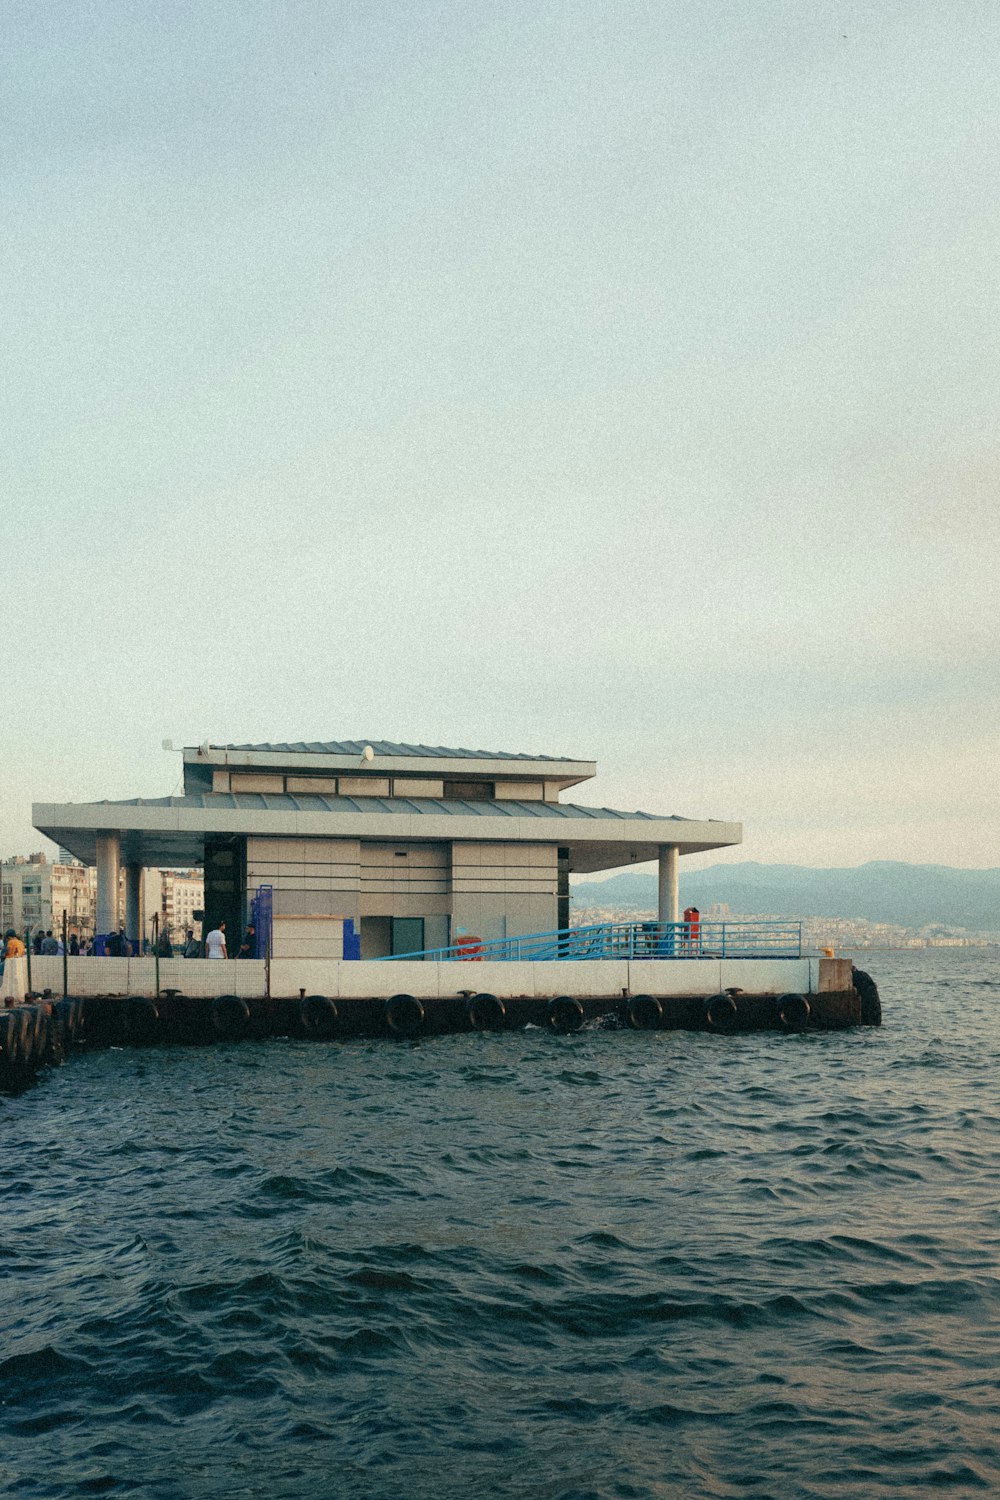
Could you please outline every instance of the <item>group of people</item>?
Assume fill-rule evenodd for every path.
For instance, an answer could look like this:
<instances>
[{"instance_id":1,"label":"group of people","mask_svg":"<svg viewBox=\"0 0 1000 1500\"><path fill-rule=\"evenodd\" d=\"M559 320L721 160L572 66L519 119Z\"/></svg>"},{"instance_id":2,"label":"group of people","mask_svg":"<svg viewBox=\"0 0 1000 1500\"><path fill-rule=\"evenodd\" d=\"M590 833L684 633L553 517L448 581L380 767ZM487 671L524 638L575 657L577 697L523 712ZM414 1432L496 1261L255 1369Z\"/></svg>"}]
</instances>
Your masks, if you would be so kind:
<instances>
[{"instance_id":1,"label":"group of people","mask_svg":"<svg viewBox=\"0 0 1000 1500\"><path fill-rule=\"evenodd\" d=\"M64 954L63 938L54 936L52 929L46 931L39 928L31 942L32 953L36 955L54 956ZM27 952L25 944L11 927L4 934L4 944L0 957L4 959L22 956ZM76 934L72 935L69 946L69 953L75 957L85 951Z\"/></svg>"},{"instance_id":2,"label":"group of people","mask_svg":"<svg viewBox=\"0 0 1000 1500\"><path fill-rule=\"evenodd\" d=\"M230 956L228 952L225 921L220 921L216 927L209 931L205 940L205 956L209 959L226 959ZM234 957L241 959L257 958L257 936L253 923L247 925L242 943Z\"/></svg>"},{"instance_id":3,"label":"group of people","mask_svg":"<svg viewBox=\"0 0 1000 1500\"><path fill-rule=\"evenodd\" d=\"M187 929L184 945L173 945L168 927L163 929L153 944L146 940L142 945L143 954L155 954L162 958L180 957L197 959L203 955L210 959L228 959L226 923L222 921L207 934L204 944L194 936L193 929ZM32 954L39 956L59 956L65 952L63 939L49 930L38 929L31 941ZM104 938L104 957L132 957L136 947L126 935L124 927ZM25 944L12 928L5 932L0 955L0 973L4 959L25 955ZM74 932L69 937L68 952L71 957L92 956L96 955L96 937L88 940ZM249 923L235 958L257 958L257 939L254 925Z\"/></svg>"}]
</instances>

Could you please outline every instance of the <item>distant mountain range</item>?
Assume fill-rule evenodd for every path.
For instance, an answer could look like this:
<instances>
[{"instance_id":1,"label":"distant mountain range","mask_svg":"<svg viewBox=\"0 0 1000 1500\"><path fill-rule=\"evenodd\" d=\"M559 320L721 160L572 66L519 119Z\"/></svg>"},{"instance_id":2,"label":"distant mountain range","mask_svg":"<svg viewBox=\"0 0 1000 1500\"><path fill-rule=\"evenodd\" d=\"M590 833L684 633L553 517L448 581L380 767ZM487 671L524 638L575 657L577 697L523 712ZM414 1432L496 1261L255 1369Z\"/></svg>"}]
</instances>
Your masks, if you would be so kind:
<instances>
[{"instance_id":1,"label":"distant mountain range","mask_svg":"<svg viewBox=\"0 0 1000 1500\"><path fill-rule=\"evenodd\" d=\"M713 866L685 875L681 861L681 908L694 904L702 910L715 903L727 903L734 915L768 913L781 916L858 918L913 928L935 923L981 931L1000 931L1000 869L977 870L896 862L873 862L850 868L828 869L751 862ZM587 906L656 909L657 877L651 873L625 872L601 881L587 881L571 887L574 907Z\"/></svg>"}]
</instances>

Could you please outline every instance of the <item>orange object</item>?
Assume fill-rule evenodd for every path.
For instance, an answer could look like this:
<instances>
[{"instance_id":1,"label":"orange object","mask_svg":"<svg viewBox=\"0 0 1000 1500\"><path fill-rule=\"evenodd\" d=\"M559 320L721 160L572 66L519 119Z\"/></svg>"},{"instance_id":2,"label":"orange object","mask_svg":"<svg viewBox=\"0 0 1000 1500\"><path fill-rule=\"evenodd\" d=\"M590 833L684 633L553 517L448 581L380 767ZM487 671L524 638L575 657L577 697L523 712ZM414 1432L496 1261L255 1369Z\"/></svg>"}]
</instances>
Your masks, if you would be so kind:
<instances>
[{"instance_id":1,"label":"orange object","mask_svg":"<svg viewBox=\"0 0 1000 1500\"><path fill-rule=\"evenodd\" d=\"M690 907L684 910L683 919L686 925L685 938L689 946L693 949L700 945L700 910L695 907Z\"/></svg>"},{"instance_id":2,"label":"orange object","mask_svg":"<svg viewBox=\"0 0 1000 1500\"><path fill-rule=\"evenodd\" d=\"M455 946L459 951L458 956L461 961L482 961L482 939L477 935L470 935L466 934L457 938Z\"/></svg>"}]
</instances>

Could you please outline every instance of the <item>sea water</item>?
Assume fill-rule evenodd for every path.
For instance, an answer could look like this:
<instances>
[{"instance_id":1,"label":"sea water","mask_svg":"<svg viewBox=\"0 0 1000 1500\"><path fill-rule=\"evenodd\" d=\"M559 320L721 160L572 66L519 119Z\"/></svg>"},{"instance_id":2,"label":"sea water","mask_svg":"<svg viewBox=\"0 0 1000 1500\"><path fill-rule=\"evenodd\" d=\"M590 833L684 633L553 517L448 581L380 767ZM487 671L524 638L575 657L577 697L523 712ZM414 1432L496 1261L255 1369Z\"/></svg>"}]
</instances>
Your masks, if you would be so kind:
<instances>
[{"instance_id":1,"label":"sea water","mask_svg":"<svg viewBox=\"0 0 1000 1500\"><path fill-rule=\"evenodd\" d=\"M1000 956L995 949L867 955L883 996L885 1027L824 1034L734 1036L592 1030L561 1038L539 1030L418 1042L271 1043L78 1054L20 1098L0 1101L0 1495L52 1497L462 1497L871 1497L1000 1492Z\"/></svg>"}]
</instances>

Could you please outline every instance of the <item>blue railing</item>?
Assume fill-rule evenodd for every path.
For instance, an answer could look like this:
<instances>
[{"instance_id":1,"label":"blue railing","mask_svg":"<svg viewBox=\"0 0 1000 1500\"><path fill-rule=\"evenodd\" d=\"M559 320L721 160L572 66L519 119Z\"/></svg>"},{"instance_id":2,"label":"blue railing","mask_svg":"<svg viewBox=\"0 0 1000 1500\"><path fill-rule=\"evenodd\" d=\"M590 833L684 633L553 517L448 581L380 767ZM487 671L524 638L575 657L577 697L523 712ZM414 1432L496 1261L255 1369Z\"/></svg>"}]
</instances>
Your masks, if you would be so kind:
<instances>
[{"instance_id":1,"label":"blue railing","mask_svg":"<svg viewBox=\"0 0 1000 1500\"><path fill-rule=\"evenodd\" d=\"M802 951L802 926L801 922L775 921L667 923L647 922L597 924L485 942L469 937L450 947L391 955L391 960L437 960L531 961L661 958L800 958Z\"/></svg>"}]
</instances>

